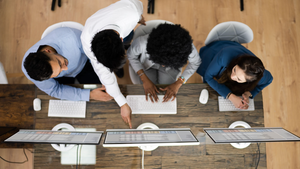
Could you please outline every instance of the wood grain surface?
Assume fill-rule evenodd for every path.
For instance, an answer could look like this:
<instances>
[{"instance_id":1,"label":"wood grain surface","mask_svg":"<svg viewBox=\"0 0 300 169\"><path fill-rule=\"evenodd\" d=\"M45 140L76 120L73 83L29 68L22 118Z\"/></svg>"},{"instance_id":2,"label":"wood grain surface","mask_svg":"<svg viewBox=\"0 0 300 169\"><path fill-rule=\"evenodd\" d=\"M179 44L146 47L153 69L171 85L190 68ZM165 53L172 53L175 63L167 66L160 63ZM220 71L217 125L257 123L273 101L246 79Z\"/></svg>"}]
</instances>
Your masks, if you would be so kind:
<instances>
[{"instance_id":1,"label":"wood grain surface","mask_svg":"<svg viewBox=\"0 0 300 169\"><path fill-rule=\"evenodd\" d=\"M253 168L255 164L257 147L257 144L252 144L247 148L242 150L233 148L230 144L223 144L219 145L213 144L207 136L203 136L203 128L222 127L227 128L232 122L241 120L247 122L253 127L259 127L264 126L262 98L261 93L256 96L255 101L255 111L237 112L218 112L217 94L206 84L187 84L182 86L177 96L177 114L173 115L160 114L150 115L145 115L136 114L132 115L132 125L134 129L144 122L150 122L155 124L161 128L190 128L201 142L201 146L184 146L160 147L153 151L145 153L145 168L231 168ZM93 101L87 102L87 111L86 118L62 118L48 117L48 111L49 99L55 99L38 90L37 97L42 99L42 110L36 113L36 129L44 129L51 130L56 124L63 123L68 123L72 125L76 128L96 128L97 131L104 131L107 129L125 129L129 127L121 120L120 109L114 101L104 102ZM105 148L102 146L103 138L101 142L97 147L97 161L95 166L81 166L81 168L116 168L141 168L141 151L138 147L124 148ZM60 163L60 153L52 150L54 149L49 145L43 145L35 144L34 163L34 168L55 168L62 167ZM121 91L125 96L129 94L144 94L142 85L120 85ZM209 89L210 97L208 103L204 105L199 102L199 96L202 89ZM259 168L266 168L266 153L264 142L260 147L261 155Z\"/></svg>"},{"instance_id":2,"label":"wood grain surface","mask_svg":"<svg viewBox=\"0 0 300 169\"><path fill-rule=\"evenodd\" d=\"M283 127L292 132L300 136L299 109L300 92L299 67L300 61L299 57L300 37L299 30L300 4L300 0L244 0L244 11L240 11L240 0L155 0L155 14L147 14L147 0L142 0L144 8L144 16L146 20L161 19L167 20L181 25L189 31L194 41L194 44L198 50L202 47L209 32L216 24L227 21L237 21L242 22L250 26L254 34L254 40L250 43L244 45L249 49L260 58L261 58L266 68L272 73L274 80L272 84L263 90L265 126L270 127ZM52 0L0 0L0 61L3 65L10 84L32 84L21 71L21 64L23 56L28 49L39 40L44 30L49 26L55 23L63 21L74 21L84 24L87 18L98 10L111 4L118 0L62 0L62 8L56 7L55 11L50 11ZM300 168L300 162L299 158L300 150L300 142L295 143L267 143L267 155L268 168L275 169L280 169L284 168L293 169ZM119 84L131 84L126 64L124 78L118 80ZM202 83L200 76L195 73L187 83Z\"/></svg>"},{"instance_id":3,"label":"wood grain surface","mask_svg":"<svg viewBox=\"0 0 300 169\"><path fill-rule=\"evenodd\" d=\"M1 143L8 137L18 131L18 129L33 129L35 120L33 108L33 101L35 97L35 91L36 87L33 85L27 85L0 85L0 116L1 114L0 123L0 127L14 127L17 129L4 135L0 136L1 141L0 148L32 148L32 144L16 143Z\"/></svg>"}]
</instances>

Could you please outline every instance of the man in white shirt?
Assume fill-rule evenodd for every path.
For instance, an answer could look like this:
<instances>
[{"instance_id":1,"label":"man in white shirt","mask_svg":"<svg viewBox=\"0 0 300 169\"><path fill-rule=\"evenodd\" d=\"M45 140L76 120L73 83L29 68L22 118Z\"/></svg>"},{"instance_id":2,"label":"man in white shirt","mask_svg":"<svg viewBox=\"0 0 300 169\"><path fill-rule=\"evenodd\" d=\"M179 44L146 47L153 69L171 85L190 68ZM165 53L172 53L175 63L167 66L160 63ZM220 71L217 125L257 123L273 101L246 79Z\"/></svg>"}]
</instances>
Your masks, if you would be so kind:
<instances>
[{"instance_id":1,"label":"man in white shirt","mask_svg":"<svg viewBox=\"0 0 300 169\"><path fill-rule=\"evenodd\" d=\"M87 19L81 37L83 49L85 53L91 61L93 67L101 82L106 88L106 92L114 98L117 103L121 108L121 114L122 118L129 126L131 129L131 109L128 105L126 99L120 91L115 75L113 72L123 66L125 58L125 50L122 42L124 38L128 36L138 23L145 24L145 21L142 15L143 11L143 4L138 0L121 0L105 8L101 9Z\"/></svg>"}]
</instances>

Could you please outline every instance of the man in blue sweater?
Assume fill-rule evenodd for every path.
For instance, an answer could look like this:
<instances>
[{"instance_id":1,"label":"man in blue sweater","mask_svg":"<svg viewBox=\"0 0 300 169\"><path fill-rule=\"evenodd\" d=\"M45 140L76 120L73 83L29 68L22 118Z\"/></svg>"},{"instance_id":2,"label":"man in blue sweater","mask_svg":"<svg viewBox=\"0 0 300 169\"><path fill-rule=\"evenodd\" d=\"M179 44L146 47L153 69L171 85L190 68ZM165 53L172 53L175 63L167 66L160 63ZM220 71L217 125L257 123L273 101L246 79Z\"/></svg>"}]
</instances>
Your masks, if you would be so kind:
<instances>
[{"instance_id":1,"label":"man in blue sweater","mask_svg":"<svg viewBox=\"0 0 300 169\"><path fill-rule=\"evenodd\" d=\"M74 83L75 77L81 84L101 84L91 65L89 60L83 51L80 38L81 34L81 31L76 29L66 27L62 27L54 30L34 45L25 53L22 64L22 70L28 79L32 81L37 87L49 95L56 98L76 101L80 100L85 101L89 101L90 99L102 101L107 101L112 99L112 97L106 93L100 91L105 90L105 86L93 90L87 89L83 89L69 86L64 84Z\"/></svg>"}]
</instances>

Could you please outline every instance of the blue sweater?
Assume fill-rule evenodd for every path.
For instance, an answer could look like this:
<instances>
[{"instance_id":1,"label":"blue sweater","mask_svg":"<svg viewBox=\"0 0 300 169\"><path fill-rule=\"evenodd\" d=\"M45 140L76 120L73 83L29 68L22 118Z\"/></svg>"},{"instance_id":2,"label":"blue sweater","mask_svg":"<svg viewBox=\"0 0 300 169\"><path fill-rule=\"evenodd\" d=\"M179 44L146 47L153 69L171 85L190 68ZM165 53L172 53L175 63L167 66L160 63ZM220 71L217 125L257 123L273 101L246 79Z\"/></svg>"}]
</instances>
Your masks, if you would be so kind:
<instances>
[{"instance_id":1,"label":"blue sweater","mask_svg":"<svg viewBox=\"0 0 300 169\"><path fill-rule=\"evenodd\" d=\"M230 89L223 84L219 84L213 77L219 78L224 70L226 69L228 64L235 58L242 54L249 54L255 56L254 54L243 46L236 42L230 41L217 41L211 43L208 45L201 48L199 54L202 60L201 64L197 71L203 78L203 82L208 84L222 96L225 97L231 92ZM254 98L263 88L264 88L272 82L273 78L269 71L265 70L263 76L254 89L250 92Z\"/></svg>"},{"instance_id":2,"label":"blue sweater","mask_svg":"<svg viewBox=\"0 0 300 169\"><path fill-rule=\"evenodd\" d=\"M90 89L83 89L77 88L70 86L61 84L53 78L47 79L49 80L38 81L30 78L23 64L25 60L29 53L33 52L37 52L40 45L47 45L53 47L57 52L59 54L65 57L69 62L68 66L68 70L63 71L56 77L75 77L81 72L84 67L86 62L88 59L84 53L82 47L80 37L81 31L71 28L66 27L62 27L54 30L34 45L25 53L22 64L22 70L26 77L34 83L39 89L43 91L49 95L60 99L75 100L75 101L80 100L89 101Z\"/></svg>"}]
</instances>

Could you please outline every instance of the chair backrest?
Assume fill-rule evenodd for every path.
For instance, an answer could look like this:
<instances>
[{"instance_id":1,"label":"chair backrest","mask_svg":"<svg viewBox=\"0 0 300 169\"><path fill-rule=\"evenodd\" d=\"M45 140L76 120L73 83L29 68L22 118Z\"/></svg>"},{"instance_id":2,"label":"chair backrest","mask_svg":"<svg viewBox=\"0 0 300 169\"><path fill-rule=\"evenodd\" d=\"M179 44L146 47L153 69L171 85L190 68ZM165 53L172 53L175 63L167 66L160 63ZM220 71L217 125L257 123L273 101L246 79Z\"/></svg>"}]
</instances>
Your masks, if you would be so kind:
<instances>
[{"instance_id":1,"label":"chair backrest","mask_svg":"<svg viewBox=\"0 0 300 169\"><path fill-rule=\"evenodd\" d=\"M160 24L167 23L172 24L174 23L164 20L149 20L151 21L147 21L146 24L147 25L141 25L137 27L134 33L133 40L140 36L142 36L148 34L152 31L152 29L157 27Z\"/></svg>"},{"instance_id":2,"label":"chair backrest","mask_svg":"<svg viewBox=\"0 0 300 169\"><path fill-rule=\"evenodd\" d=\"M241 44L242 43L248 43L252 41L253 39L253 32L251 28L245 24L240 22L232 21L228 21L230 22L224 22L217 25L210 31L205 41L205 45L207 45L214 41L227 40L231 41L235 41Z\"/></svg>"},{"instance_id":3,"label":"chair backrest","mask_svg":"<svg viewBox=\"0 0 300 169\"><path fill-rule=\"evenodd\" d=\"M55 29L61 27L68 27L80 30L82 31L83 29L83 25L79 23L71 21L63 21L65 22L60 22L52 25L47 28L43 33L41 37L41 39L42 39L48 34Z\"/></svg>"},{"instance_id":4,"label":"chair backrest","mask_svg":"<svg viewBox=\"0 0 300 169\"><path fill-rule=\"evenodd\" d=\"M8 82L4 68L1 62L0 63L0 84L8 84Z\"/></svg>"}]
</instances>

